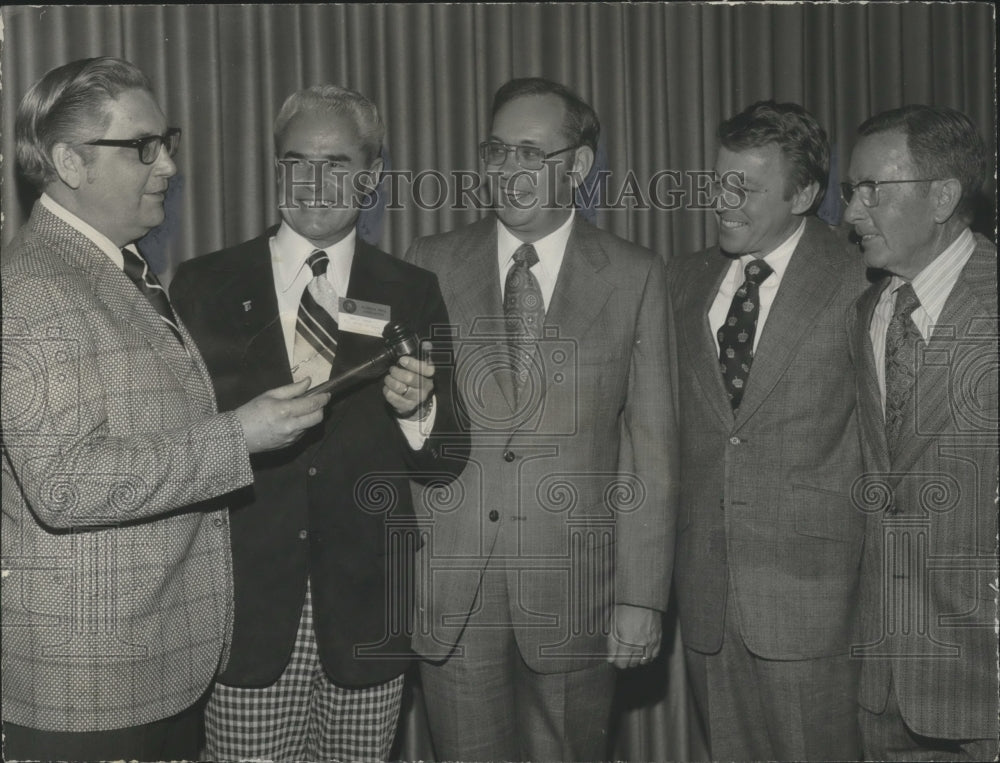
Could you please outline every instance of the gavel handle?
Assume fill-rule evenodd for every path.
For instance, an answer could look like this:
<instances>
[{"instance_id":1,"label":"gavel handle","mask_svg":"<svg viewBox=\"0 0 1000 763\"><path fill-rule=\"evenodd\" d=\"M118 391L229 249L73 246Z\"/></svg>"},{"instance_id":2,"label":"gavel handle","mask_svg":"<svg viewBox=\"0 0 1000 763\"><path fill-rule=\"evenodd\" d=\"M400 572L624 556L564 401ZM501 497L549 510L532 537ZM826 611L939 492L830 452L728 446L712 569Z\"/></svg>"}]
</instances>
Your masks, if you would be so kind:
<instances>
[{"instance_id":1,"label":"gavel handle","mask_svg":"<svg viewBox=\"0 0 1000 763\"><path fill-rule=\"evenodd\" d=\"M397 354L391 349L387 348L383 352L360 365L346 371L310 389L306 394L309 395L326 392L334 392L352 385L357 382L377 377L385 371L386 361L391 365Z\"/></svg>"}]
</instances>

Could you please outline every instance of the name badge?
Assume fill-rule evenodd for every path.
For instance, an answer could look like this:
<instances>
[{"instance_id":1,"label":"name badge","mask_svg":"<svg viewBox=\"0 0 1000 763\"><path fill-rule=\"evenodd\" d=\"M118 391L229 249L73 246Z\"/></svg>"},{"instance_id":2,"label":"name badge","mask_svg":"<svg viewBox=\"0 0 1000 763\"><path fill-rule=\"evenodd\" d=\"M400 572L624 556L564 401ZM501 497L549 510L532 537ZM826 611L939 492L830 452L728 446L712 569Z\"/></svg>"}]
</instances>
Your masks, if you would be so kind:
<instances>
[{"instance_id":1,"label":"name badge","mask_svg":"<svg viewBox=\"0 0 1000 763\"><path fill-rule=\"evenodd\" d=\"M382 338L382 331L390 319L390 306L342 297L338 299L338 315L337 320L339 330Z\"/></svg>"}]
</instances>

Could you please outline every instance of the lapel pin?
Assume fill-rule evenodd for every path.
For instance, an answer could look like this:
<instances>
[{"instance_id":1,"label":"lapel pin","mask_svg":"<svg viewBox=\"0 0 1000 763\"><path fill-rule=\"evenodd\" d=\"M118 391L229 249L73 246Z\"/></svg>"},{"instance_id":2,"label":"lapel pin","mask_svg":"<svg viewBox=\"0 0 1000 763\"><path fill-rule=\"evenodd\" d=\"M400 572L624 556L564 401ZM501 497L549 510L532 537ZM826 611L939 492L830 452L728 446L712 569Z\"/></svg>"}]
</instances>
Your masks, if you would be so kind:
<instances>
[{"instance_id":1,"label":"lapel pin","mask_svg":"<svg viewBox=\"0 0 1000 763\"><path fill-rule=\"evenodd\" d=\"M242 303L245 312L249 312L251 310L252 304L252 300L247 300Z\"/></svg>"}]
</instances>

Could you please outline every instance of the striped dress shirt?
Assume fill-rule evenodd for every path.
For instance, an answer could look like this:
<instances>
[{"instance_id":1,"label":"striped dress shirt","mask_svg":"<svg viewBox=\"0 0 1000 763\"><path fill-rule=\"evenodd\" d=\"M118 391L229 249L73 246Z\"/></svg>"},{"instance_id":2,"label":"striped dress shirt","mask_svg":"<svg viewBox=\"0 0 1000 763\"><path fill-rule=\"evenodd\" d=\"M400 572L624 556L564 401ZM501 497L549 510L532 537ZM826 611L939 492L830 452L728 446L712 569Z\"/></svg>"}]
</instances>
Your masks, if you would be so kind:
<instances>
[{"instance_id":1,"label":"striped dress shirt","mask_svg":"<svg viewBox=\"0 0 1000 763\"><path fill-rule=\"evenodd\" d=\"M934 332L936 323L953 288L975 248L975 238L967 227L952 243L914 278L911 283L920 303L911 316L925 344L929 341ZM883 409L885 405L885 357L886 333L894 312L897 289L905 283L905 279L894 275L882 293L874 311L870 326L870 333Z\"/></svg>"}]
</instances>

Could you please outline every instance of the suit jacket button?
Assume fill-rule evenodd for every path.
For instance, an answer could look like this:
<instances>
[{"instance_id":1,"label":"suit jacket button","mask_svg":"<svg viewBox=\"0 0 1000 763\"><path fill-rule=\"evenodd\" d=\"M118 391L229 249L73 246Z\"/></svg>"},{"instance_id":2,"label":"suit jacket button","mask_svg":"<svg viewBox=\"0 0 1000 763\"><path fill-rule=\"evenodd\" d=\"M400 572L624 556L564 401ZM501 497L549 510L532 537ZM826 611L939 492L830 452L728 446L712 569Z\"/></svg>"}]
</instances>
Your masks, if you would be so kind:
<instances>
[{"instance_id":1,"label":"suit jacket button","mask_svg":"<svg viewBox=\"0 0 1000 763\"><path fill-rule=\"evenodd\" d=\"M298 532L298 536L300 540L304 540L307 539L308 535L308 531L306 529L302 529Z\"/></svg>"},{"instance_id":2,"label":"suit jacket button","mask_svg":"<svg viewBox=\"0 0 1000 763\"><path fill-rule=\"evenodd\" d=\"M314 476L319 472L317 471L316 467L310 466L307 472L309 476Z\"/></svg>"},{"instance_id":3,"label":"suit jacket button","mask_svg":"<svg viewBox=\"0 0 1000 763\"><path fill-rule=\"evenodd\" d=\"M720 499L719 506L720 510L723 510L723 512L725 507L725 503L724 499Z\"/></svg>"},{"instance_id":4,"label":"suit jacket button","mask_svg":"<svg viewBox=\"0 0 1000 763\"><path fill-rule=\"evenodd\" d=\"M509 450L505 450L502 455L504 460L509 463L515 461L516 455L513 451Z\"/></svg>"},{"instance_id":5,"label":"suit jacket button","mask_svg":"<svg viewBox=\"0 0 1000 763\"><path fill-rule=\"evenodd\" d=\"M497 522L499 518L499 512L494 509L489 511L489 519L493 522Z\"/></svg>"}]
</instances>

